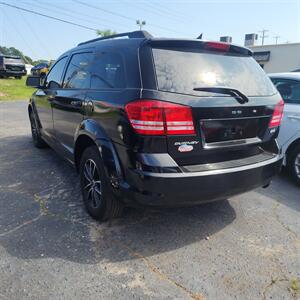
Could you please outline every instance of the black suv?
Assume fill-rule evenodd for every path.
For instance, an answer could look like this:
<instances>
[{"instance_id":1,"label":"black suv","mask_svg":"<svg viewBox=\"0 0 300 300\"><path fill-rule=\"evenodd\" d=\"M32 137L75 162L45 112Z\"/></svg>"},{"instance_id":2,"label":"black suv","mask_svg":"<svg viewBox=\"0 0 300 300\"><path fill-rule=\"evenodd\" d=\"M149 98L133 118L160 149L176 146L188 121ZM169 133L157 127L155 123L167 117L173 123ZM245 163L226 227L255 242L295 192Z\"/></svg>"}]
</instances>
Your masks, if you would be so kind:
<instances>
[{"instance_id":1,"label":"black suv","mask_svg":"<svg viewBox=\"0 0 300 300\"><path fill-rule=\"evenodd\" d=\"M48 144L74 165L79 172L83 198L86 208L92 217L103 220L120 215L124 206L146 205L155 206L172 206L193 205L205 202L224 199L260 186L267 186L275 174L280 170L282 159L276 140L282 116L283 104L280 96L265 73L252 57L252 51L232 44L199 40L154 38L148 32L136 31L84 42L60 56L42 81L37 77L28 77L27 84L38 88L30 100L28 108L34 144L39 148Z\"/></svg>"},{"instance_id":2,"label":"black suv","mask_svg":"<svg viewBox=\"0 0 300 300\"><path fill-rule=\"evenodd\" d=\"M0 55L0 77L15 77L16 79L20 79L23 77L22 76L26 75L26 70L24 61L19 57L18 56Z\"/></svg>"}]
</instances>

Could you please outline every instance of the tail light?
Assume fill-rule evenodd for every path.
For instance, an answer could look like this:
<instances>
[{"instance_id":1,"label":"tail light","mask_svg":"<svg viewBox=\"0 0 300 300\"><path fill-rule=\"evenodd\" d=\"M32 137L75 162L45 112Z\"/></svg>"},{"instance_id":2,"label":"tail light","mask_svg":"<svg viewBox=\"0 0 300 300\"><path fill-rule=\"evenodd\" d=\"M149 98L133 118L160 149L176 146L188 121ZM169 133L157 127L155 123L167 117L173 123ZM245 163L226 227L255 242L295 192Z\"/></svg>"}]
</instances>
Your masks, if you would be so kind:
<instances>
[{"instance_id":1,"label":"tail light","mask_svg":"<svg viewBox=\"0 0 300 300\"><path fill-rule=\"evenodd\" d=\"M280 101L275 107L271 120L269 124L269 128L272 128L280 126L283 115L284 106L284 102L285 101L281 100Z\"/></svg>"},{"instance_id":2,"label":"tail light","mask_svg":"<svg viewBox=\"0 0 300 300\"><path fill-rule=\"evenodd\" d=\"M204 48L207 49L217 51L228 52L230 48L230 44L226 43L218 42L207 42L204 44Z\"/></svg>"},{"instance_id":3,"label":"tail light","mask_svg":"<svg viewBox=\"0 0 300 300\"><path fill-rule=\"evenodd\" d=\"M195 130L193 121L191 108L187 106L156 100L139 100L128 103L125 107L131 125L137 133L145 135L184 135L195 134Z\"/></svg>"}]
</instances>

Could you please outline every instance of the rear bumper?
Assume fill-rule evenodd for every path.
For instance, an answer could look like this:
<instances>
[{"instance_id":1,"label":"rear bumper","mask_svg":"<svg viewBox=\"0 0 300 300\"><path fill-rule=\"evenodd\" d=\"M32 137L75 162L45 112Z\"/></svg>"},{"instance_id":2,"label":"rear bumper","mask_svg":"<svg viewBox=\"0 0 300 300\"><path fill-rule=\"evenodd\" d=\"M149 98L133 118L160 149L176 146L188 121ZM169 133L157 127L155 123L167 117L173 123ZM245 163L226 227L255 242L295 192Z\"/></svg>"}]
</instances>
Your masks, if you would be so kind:
<instances>
[{"instance_id":1,"label":"rear bumper","mask_svg":"<svg viewBox=\"0 0 300 300\"><path fill-rule=\"evenodd\" d=\"M131 185L126 184L122 185L122 196L126 195L127 202L139 205L154 206L178 206L193 205L228 198L268 184L276 174L280 171L282 163L282 156L277 155L271 159L249 165L231 168L198 172L176 173L157 173L145 172L137 170L129 170L127 178Z\"/></svg>"},{"instance_id":2,"label":"rear bumper","mask_svg":"<svg viewBox=\"0 0 300 300\"><path fill-rule=\"evenodd\" d=\"M0 76L10 77L19 76L25 76L26 74L26 70L20 71L3 70L2 70L0 70Z\"/></svg>"}]
</instances>

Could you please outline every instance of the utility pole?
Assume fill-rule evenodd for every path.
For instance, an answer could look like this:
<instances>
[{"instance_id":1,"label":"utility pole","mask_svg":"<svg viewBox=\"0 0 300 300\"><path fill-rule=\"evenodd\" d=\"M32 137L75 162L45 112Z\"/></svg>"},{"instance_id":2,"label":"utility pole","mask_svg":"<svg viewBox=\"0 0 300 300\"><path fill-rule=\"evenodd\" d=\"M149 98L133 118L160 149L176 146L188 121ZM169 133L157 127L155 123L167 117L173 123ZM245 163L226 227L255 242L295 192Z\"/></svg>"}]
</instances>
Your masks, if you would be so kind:
<instances>
[{"instance_id":1,"label":"utility pole","mask_svg":"<svg viewBox=\"0 0 300 300\"><path fill-rule=\"evenodd\" d=\"M270 30L262 29L264 30L258 31L262 33L262 35L260 36L262 39L262 45L264 45L264 42L265 38L269 37L265 34Z\"/></svg>"},{"instance_id":2,"label":"utility pole","mask_svg":"<svg viewBox=\"0 0 300 300\"><path fill-rule=\"evenodd\" d=\"M136 20L136 24L138 25L140 30L142 30L142 28L145 24L146 26L146 21L144 20L140 21L142 20Z\"/></svg>"},{"instance_id":3,"label":"utility pole","mask_svg":"<svg viewBox=\"0 0 300 300\"><path fill-rule=\"evenodd\" d=\"M275 40L275 44L277 45L278 44L278 40L280 37L281 36L277 35L273 37Z\"/></svg>"}]
</instances>

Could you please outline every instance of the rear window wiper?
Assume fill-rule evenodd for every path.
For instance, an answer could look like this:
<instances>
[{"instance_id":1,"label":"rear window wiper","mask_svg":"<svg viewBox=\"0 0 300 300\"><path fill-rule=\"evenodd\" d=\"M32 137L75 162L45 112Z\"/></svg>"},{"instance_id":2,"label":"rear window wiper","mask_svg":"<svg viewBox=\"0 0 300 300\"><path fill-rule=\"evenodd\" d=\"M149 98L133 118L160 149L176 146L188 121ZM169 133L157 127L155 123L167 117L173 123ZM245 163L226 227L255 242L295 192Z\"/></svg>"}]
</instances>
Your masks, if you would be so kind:
<instances>
[{"instance_id":1,"label":"rear window wiper","mask_svg":"<svg viewBox=\"0 0 300 300\"><path fill-rule=\"evenodd\" d=\"M213 93L226 94L231 96L235 98L239 103L243 104L249 102L249 101L248 97L238 90L233 88L225 87L198 87L200 88L195 88L192 90L197 91L211 92Z\"/></svg>"}]
</instances>

